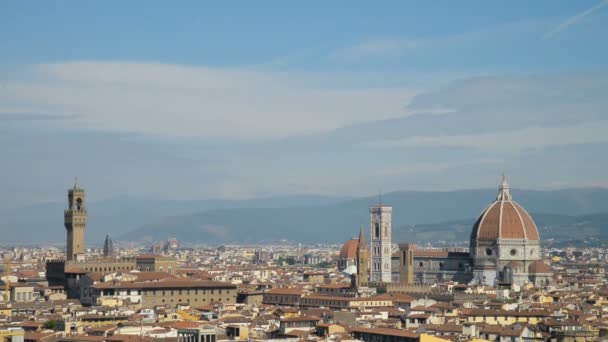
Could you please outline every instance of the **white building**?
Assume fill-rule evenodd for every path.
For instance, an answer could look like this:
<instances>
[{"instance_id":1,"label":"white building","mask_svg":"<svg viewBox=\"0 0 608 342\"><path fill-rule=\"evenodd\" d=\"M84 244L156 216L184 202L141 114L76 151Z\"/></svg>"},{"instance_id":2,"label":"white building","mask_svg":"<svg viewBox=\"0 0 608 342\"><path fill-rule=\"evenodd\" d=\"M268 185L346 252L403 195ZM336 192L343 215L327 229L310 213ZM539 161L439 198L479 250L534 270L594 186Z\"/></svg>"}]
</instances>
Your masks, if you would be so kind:
<instances>
[{"instance_id":1,"label":"white building","mask_svg":"<svg viewBox=\"0 0 608 342\"><path fill-rule=\"evenodd\" d=\"M392 207L380 204L370 207L370 221L371 243L371 262L370 281L375 282L392 282L391 262L392 248L391 242L392 222Z\"/></svg>"}]
</instances>

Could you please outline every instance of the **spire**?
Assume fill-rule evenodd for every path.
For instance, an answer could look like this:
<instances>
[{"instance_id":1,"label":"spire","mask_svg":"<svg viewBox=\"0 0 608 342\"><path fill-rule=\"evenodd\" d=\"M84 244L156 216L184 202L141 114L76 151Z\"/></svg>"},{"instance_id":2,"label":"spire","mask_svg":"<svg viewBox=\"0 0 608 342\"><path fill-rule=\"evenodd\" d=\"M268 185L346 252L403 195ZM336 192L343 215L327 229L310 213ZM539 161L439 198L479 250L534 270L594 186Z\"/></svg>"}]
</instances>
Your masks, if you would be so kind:
<instances>
[{"instance_id":1,"label":"spire","mask_svg":"<svg viewBox=\"0 0 608 342\"><path fill-rule=\"evenodd\" d=\"M74 189L80 189L79 182L78 183L78 178L76 175L75 180Z\"/></svg>"},{"instance_id":2,"label":"spire","mask_svg":"<svg viewBox=\"0 0 608 342\"><path fill-rule=\"evenodd\" d=\"M512 199L510 192L509 183L508 185L507 179L504 173L502 175L502 179L501 183L499 187L499 193L497 197L498 202L499 201L511 201Z\"/></svg>"},{"instance_id":3,"label":"spire","mask_svg":"<svg viewBox=\"0 0 608 342\"><path fill-rule=\"evenodd\" d=\"M113 242L108 233L105 238L103 250L104 257L113 257L114 255L114 253Z\"/></svg>"},{"instance_id":4,"label":"spire","mask_svg":"<svg viewBox=\"0 0 608 342\"><path fill-rule=\"evenodd\" d=\"M364 228L362 225L360 229L359 240L359 247L360 249L367 248L367 244L365 239Z\"/></svg>"}]
</instances>

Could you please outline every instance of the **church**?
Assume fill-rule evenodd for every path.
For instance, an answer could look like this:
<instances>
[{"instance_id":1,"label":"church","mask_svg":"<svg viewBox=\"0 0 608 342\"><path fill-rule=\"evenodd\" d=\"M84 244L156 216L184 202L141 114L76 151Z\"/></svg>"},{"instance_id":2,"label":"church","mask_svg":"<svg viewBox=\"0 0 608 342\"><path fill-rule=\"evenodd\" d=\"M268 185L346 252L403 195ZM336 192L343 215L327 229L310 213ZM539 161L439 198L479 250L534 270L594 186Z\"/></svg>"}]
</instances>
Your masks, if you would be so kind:
<instances>
[{"instance_id":1,"label":"church","mask_svg":"<svg viewBox=\"0 0 608 342\"><path fill-rule=\"evenodd\" d=\"M370 207L370 231L371 243L368 248L362 229L358 239L351 239L341 249L338 260L339 269L354 276L358 285L385 283L398 283L404 285L431 285L438 282L453 281L466 284L501 285L522 285L528 283L538 286L548 285L552 278L551 267L542 260L540 238L537 227L529 213L519 204L513 200L507 179L503 176L496 199L489 204L474 223L471 231L469 249L443 248L418 248L414 243L400 243L397 251L393 251L391 238L392 220L392 207L381 204Z\"/></svg>"}]
</instances>

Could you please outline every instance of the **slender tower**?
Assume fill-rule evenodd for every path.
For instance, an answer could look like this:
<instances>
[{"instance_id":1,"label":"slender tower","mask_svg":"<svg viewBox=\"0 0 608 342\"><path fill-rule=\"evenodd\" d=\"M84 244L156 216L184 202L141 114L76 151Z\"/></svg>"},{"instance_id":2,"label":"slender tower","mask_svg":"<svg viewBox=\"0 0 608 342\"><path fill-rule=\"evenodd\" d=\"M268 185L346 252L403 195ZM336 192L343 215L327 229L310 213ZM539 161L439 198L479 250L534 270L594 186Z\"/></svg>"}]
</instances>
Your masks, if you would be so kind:
<instances>
[{"instance_id":1,"label":"slender tower","mask_svg":"<svg viewBox=\"0 0 608 342\"><path fill-rule=\"evenodd\" d=\"M384 205L380 201L378 205L370 207L371 252L371 264L370 281L375 282L391 282L392 278L391 269L391 257L392 251L391 242L392 220L392 207Z\"/></svg>"},{"instance_id":2,"label":"slender tower","mask_svg":"<svg viewBox=\"0 0 608 342\"><path fill-rule=\"evenodd\" d=\"M68 190L68 208L64 212L64 224L67 231L67 247L66 256L67 260L77 260L79 256L83 257L85 252L85 246L84 242L88 216L85 204L85 191L79 186L77 178L74 187Z\"/></svg>"},{"instance_id":3,"label":"slender tower","mask_svg":"<svg viewBox=\"0 0 608 342\"><path fill-rule=\"evenodd\" d=\"M361 227L357 251L357 286L360 286L369 282L369 262L370 264L369 255L369 251L366 240L364 234L364 229L365 228Z\"/></svg>"},{"instance_id":4,"label":"slender tower","mask_svg":"<svg viewBox=\"0 0 608 342\"><path fill-rule=\"evenodd\" d=\"M104 257L113 257L114 255L114 251L113 242L109 235L110 234L107 234L104 242L103 251Z\"/></svg>"}]
</instances>

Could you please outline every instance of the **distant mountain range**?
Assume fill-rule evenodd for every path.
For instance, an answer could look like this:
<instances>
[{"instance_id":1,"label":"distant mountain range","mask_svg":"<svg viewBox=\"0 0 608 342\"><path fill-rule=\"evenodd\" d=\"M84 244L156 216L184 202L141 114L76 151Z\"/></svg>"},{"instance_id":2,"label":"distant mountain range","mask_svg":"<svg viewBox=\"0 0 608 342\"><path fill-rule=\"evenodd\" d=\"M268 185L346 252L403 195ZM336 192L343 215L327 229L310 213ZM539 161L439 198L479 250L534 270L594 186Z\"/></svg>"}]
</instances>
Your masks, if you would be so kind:
<instances>
[{"instance_id":1,"label":"distant mountain range","mask_svg":"<svg viewBox=\"0 0 608 342\"><path fill-rule=\"evenodd\" d=\"M88 204L89 216L88 243L101 244L106 233L111 235L118 241L157 241L172 236L187 242L214 244L248 244L287 241L307 243L342 242L357 234L360 226L369 224L368 207L378 202L378 197L340 198L309 195L229 201L225 200L181 201L142 199L124 197ZM496 197L497 189L481 189L443 192L394 192L383 195L383 202L393 206L393 241L412 241L420 243L447 241L467 241L471 226L478 214ZM575 239L605 240L608 230L608 190L599 188L556 190L552 191L512 190L515 199L531 213L539 227L543 240L565 241ZM62 223L64 202L26 207L6 215L0 228L6 242L63 242L66 233ZM25 230L33 233L24 236Z\"/></svg>"}]
</instances>

